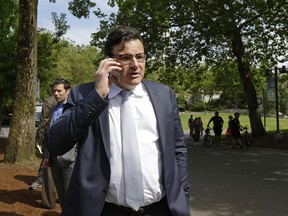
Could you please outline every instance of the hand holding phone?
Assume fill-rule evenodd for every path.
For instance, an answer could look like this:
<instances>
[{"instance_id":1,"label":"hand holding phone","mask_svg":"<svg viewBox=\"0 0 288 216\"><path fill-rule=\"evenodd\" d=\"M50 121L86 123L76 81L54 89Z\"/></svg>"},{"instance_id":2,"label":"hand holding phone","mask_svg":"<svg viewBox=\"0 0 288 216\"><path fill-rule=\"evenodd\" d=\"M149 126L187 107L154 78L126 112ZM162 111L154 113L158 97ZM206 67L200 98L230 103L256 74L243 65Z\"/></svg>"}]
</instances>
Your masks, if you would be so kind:
<instances>
[{"instance_id":1,"label":"hand holding phone","mask_svg":"<svg viewBox=\"0 0 288 216\"><path fill-rule=\"evenodd\" d=\"M107 96L110 90L110 86L111 86L113 82L119 82L120 78L120 74L122 69L120 63L118 63L115 59L111 58L106 58L101 61L99 66L95 74L95 80L97 85L95 85L95 89L98 93L100 95L104 98Z\"/></svg>"}]
</instances>

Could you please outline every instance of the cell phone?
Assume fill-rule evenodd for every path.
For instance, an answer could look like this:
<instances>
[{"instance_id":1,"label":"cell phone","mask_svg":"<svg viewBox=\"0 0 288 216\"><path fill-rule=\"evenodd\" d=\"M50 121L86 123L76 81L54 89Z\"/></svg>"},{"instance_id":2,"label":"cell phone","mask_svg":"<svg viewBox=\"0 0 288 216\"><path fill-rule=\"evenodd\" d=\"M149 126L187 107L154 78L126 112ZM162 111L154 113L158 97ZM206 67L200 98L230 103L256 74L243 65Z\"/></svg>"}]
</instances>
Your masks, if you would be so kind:
<instances>
[{"instance_id":1,"label":"cell phone","mask_svg":"<svg viewBox=\"0 0 288 216\"><path fill-rule=\"evenodd\" d=\"M110 72L110 76L111 74L119 83L120 79L120 72L115 70L113 70Z\"/></svg>"}]
</instances>

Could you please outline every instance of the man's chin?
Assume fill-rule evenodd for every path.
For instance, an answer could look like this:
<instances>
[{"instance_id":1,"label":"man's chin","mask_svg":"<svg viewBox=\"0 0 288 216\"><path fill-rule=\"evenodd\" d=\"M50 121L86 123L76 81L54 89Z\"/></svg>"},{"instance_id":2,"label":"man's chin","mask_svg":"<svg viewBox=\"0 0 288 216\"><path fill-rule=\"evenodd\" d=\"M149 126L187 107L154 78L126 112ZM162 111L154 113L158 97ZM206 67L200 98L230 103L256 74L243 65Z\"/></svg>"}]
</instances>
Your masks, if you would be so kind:
<instances>
[{"instance_id":1,"label":"man's chin","mask_svg":"<svg viewBox=\"0 0 288 216\"><path fill-rule=\"evenodd\" d=\"M142 79L133 79L128 82L121 82L121 79L120 82L115 82L115 84L119 87L123 89L132 89L137 86L137 85L141 83Z\"/></svg>"}]
</instances>

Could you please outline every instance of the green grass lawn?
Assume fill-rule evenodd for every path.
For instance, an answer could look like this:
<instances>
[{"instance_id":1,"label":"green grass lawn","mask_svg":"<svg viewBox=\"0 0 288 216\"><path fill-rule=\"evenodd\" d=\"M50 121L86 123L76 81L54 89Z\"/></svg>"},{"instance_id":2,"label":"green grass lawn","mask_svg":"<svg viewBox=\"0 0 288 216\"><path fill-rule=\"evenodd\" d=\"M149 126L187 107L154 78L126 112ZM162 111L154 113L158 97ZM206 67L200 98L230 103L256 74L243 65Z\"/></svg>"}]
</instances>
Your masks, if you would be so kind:
<instances>
[{"instance_id":1,"label":"green grass lawn","mask_svg":"<svg viewBox=\"0 0 288 216\"><path fill-rule=\"evenodd\" d=\"M210 118L214 116L214 112L204 113L206 112L197 113L199 112L182 112L181 115L181 119L182 125L184 130L189 130L188 125L188 120L191 114L192 114L194 119L197 117L201 117L203 124L204 129L205 129L207 125ZM271 132L276 131L277 128L276 123L276 118L270 117L266 117L266 130L267 132ZM250 123L249 118L247 114L241 114L239 119L242 126L246 126L247 125L249 129L248 131L251 132L250 127ZM279 130L285 132L283 131L287 132L288 130L288 119L285 119L279 118ZM222 117L224 121L224 125L223 129L226 129L228 126L228 116L231 115L234 117L234 113L221 113L220 111L220 116ZM263 126L264 124L264 118L262 118ZM213 123L211 123L210 126L213 126Z\"/></svg>"}]
</instances>

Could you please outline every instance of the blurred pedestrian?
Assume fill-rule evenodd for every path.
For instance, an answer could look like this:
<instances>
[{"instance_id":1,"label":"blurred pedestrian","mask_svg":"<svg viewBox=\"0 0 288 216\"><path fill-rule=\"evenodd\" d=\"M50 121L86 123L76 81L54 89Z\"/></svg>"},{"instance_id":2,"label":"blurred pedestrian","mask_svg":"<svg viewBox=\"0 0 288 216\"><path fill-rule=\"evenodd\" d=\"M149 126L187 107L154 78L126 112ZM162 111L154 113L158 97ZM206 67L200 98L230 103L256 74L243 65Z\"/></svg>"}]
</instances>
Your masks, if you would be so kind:
<instances>
[{"instance_id":1,"label":"blurred pedestrian","mask_svg":"<svg viewBox=\"0 0 288 216\"><path fill-rule=\"evenodd\" d=\"M228 137L233 145L234 141L232 134L232 123L233 117L234 116L230 115L228 117L228 127L225 134L226 134L227 137L227 139Z\"/></svg>"},{"instance_id":2,"label":"blurred pedestrian","mask_svg":"<svg viewBox=\"0 0 288 216\"><path fill-rule=\"evenodd\" d=\"M203 122L201 118L202 117L199 117L200 129L200 137L204 136L203 135L204 127L203 126Z\"/></svg>"},{"instance_id":3,"label":"blurred pedestrian","mask_svg":"<svg viewBox=\"0 0 288 216\"><path fill-rule=\"evenodd\" d=\"M194 147L199 147L200 145L200 138L201 124L199 120L199 117L197 117L196 119L195 117L194 124L194 134L195 132L194 139Z\"/></svg>"},{"instance_id":4,"label":"blurred pedestrian","mask_svg":"<svg viewBox=\"0 0 288 216\"><path fill-rule=\"evenodd\" d=\"M233 140L233 148L236 148L236 141L239 144L240 148L243 148L243 146L241 142L241 135L240 131L241 127L240 121L239 119L240 115L237 111L234 115L234 117L232 121L231 122L231 128Z\"/></svg>"},{"instance_id":5,"label":"blurred pedestrian","mask_svg":"<svg viewBox=\"0 0 288 216\"><path fill-rule=\"evenodd\" d=\"M223 118L220 115L219 117L219 113L220 112L216 111L214 116L209 120L207 127L209 127L210 123L213 122L213 129L215 136L215 142L216 146L218 144L219 146L222 132L222 130L224 122Z\"/></svg>"},{"instance_id":6,"label":"blurred pedestrian","mask_svg":"<svg viewBox=\"0 0 288 216\"><path fill-rule=\"evenodd\" d=\"M190 118L188 120L189 134L190 138L194 138L191 136L193 136L194 128L194 122L193 115L190 115Z\"/></svg>"}]
</instances>

